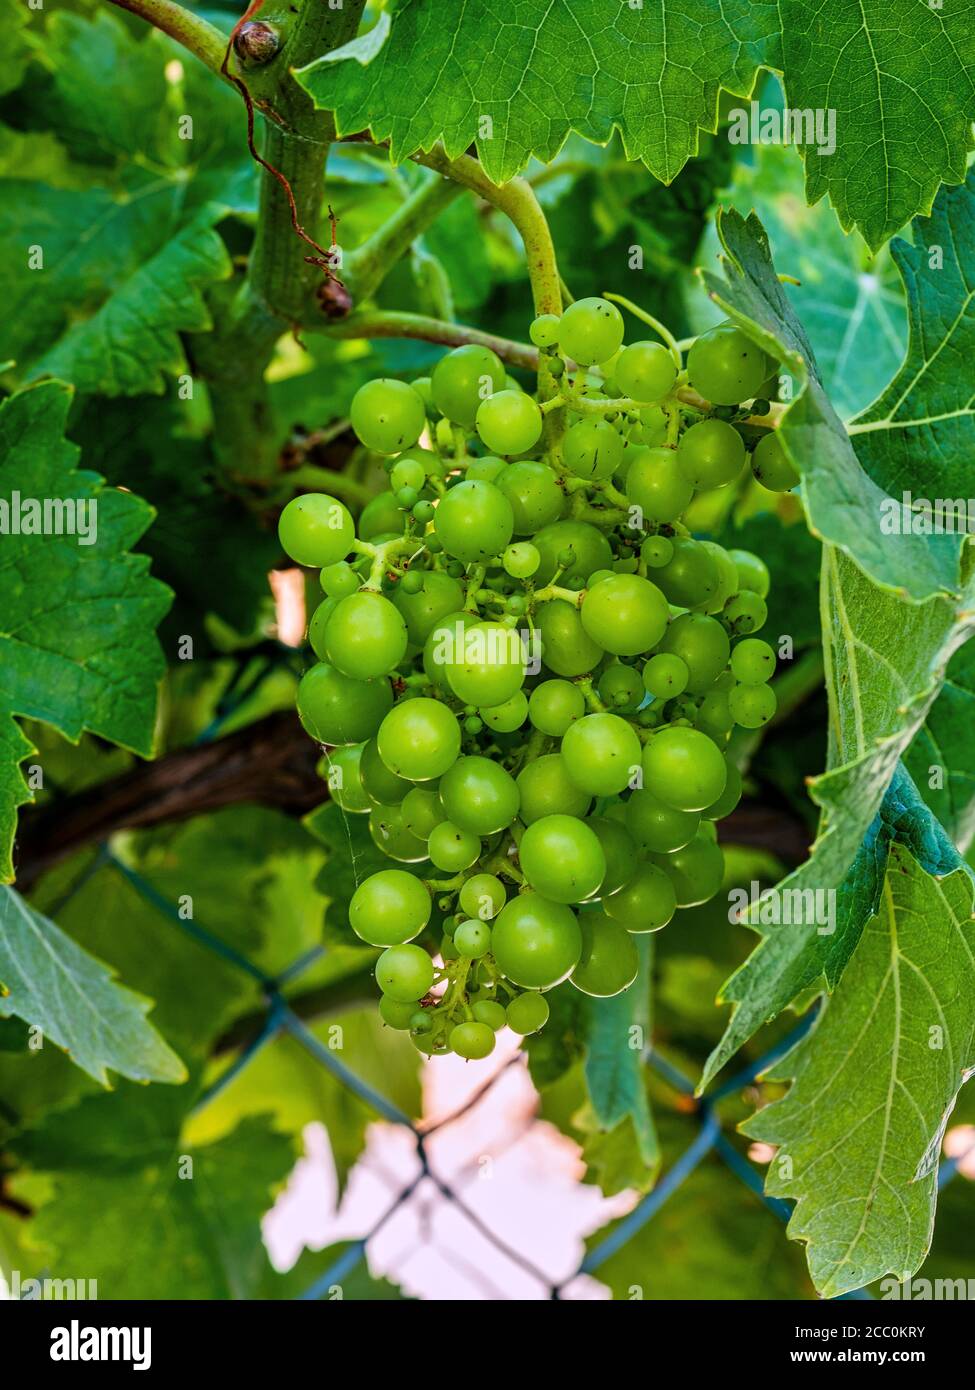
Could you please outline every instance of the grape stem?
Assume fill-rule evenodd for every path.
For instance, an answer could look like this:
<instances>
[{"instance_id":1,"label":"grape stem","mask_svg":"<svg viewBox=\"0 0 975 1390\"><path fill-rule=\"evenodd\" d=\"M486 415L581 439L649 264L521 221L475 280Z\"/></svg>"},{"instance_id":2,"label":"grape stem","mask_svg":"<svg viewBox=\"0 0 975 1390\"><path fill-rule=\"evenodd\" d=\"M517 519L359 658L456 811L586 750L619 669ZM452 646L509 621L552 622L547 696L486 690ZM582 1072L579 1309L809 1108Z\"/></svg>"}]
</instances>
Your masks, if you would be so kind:
<instances>
[{"instance_id":1,"label":"grape stem","mask_svg":"<svg viewBox=\"0 0 975 1390\"><path fill-rule=\"evenodd\" d=\"M188 11L171 0L109 0L116 6L138 16L168 35L187 49L215 74L220 75L227 43L225 36L214 26L199 16Z\"/></svg>"},{"instance_id":2,"label":"grape stem","mask_svg":"<svg viewBox=\"0 0 975 1390\"><path fill-rule=\"evenodd\" d=\"M462 186L443 177L434 177L427 180L407 197L400 207L363 243L345 256L340 272L344 285L356 303L366 300L374 294L398 261L423 232L462 192Z\"/></svg>"},{"instance_id":3,"label":"grape stem","mask_svg":"<svg viewBox=\"0 0 975 1390\"><path fill-rule=\"evenodd\" d=\"M394 538L377 545L357 539L353 543L352 548L354 552L371 558L370 572L362 588L381 591L383 577L397 555L407 553L412 555L421 547L416 537L407 536Z\"/></svg>"},{"instance_id":4,"label":"grape stem","mask_svg":"<svg viewBox=\"0 0 975 1390\"><path fill-rule=\"evenodd\" d=\"M329 337L343 339L374 338L398 338L424 341L455 347L473 343L491 349L498 357L512 365L530 371L538 371L539 354L536 348L464 325L413 313L378 310L357 311L343 319L326 322L317 317L304 325Z\"/></svg>"}]
</instances>

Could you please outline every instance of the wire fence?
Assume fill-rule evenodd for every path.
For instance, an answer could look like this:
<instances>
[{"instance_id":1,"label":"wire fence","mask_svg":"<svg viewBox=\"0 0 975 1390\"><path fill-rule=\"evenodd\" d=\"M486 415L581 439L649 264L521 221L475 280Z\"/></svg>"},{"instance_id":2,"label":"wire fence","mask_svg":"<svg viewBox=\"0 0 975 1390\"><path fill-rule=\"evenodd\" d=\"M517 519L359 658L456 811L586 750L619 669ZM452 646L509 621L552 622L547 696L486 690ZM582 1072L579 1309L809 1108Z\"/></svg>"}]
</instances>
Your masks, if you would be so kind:
<instances>
[{"instance_id":1,"label":"wire fence","mask_svg":"<svg viewBox=\"0 0 975 1390\"><path fill-rule=\"evenodd\" d=\"M487 1095L512 1063L506 1063L454 1112L427 1126L414 1120L341 1061L292 1010L282 990L323 957L326 949L320 945L304 952L274 978L268 978L258 966L206 927L187 918L148 881L118 858L105 843L96 862L115 871L171 924L260 984L266 1007L264 1022L234 1060L196 1103L195 1111L203 1109L234 1080L263 1048L282 1035L290 1035L305 1051L385 1121L400 1126L412 1136L418 1166L415 1176L401 1187L374 1222L298 1298L307 1302L325 1298L365 1259L368 1244L421 1187L431 1186L504 1256L535 1279L550 1300L559 1300L578 1276L593 1275L655 1216L708 1155L714 1154L784 1224L791 1215L790 1203L765 1195L762 1171L727 1139L718 1110L719 1101L753 1083L802 1037L814 1021L815 1009L769 1051L704 1097L695 1099L695 1083L650 1045L644 1051L644 1062L681 1097L682 1111L695 1117L699 1129L693 1140L653 1187L600 1243L596 1244L567 1276L557 1280L492 1230L430 1162L426 1145L431 1136L463 1117ZM215 717L197 742L212 740L279 661L272 657L255 672L239 674L221 700ZM955 1178L966 1153L943 1160L939 1170L939 1189ZM862 1288L839 1296L843 1299L872 1299L870 1291Z\"/></svg>"}]
</instances>

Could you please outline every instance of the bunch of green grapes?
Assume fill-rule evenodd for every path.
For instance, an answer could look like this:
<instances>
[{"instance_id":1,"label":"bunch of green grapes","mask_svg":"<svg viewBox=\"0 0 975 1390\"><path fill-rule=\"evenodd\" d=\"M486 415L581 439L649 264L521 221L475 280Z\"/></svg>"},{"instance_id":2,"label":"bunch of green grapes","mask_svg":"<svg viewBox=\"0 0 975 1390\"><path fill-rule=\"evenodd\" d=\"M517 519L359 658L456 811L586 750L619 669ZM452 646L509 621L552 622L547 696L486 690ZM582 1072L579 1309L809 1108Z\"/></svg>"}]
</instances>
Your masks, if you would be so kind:
<instances>
[{"instance_id":1,"label":"bunch of green grapes","mask_svg":"<svg viewBox=\"0 0 975 1390\"><path fill-rule=\"evenodd\" d=\"M726 748L734 725L757 729L773 716L775 653L756 633L765 623L769 574L760 557L692 537L681 518L696 494L735 484L747 467L743 401L755 399L775 368L763 351L730 324L697 339L685 372L676 344L642 340L623 347L624 320L612 301L590 298L530 325L549 392L541 402L521 389L489 347L468 345L445 354L428 379L369 381L351 401L351 422L362 444L385 457L389 485L354 520L340 500L319 494L297 496L280 516L280 541L295 562L320 568L323 595L307 634L317 661L302 678L296 701L305 730L324 746L332 796L346 813L367 816L371 835L391 864L359 884L350 903L350 927L380 953L376 967L384 1022L408 1032L420 1051L486 1058L501 1026L527 1036L544 1026L550 1012L544 993L564 981L594 997L626 990L637 974L636 934L661 930L679 910L707 901L722 887L723 861L714 826L738 804L742 779ZM756 444L751 465L765 486L785 488L797 478L771 430Z\"/></svg>"}]
</instances>

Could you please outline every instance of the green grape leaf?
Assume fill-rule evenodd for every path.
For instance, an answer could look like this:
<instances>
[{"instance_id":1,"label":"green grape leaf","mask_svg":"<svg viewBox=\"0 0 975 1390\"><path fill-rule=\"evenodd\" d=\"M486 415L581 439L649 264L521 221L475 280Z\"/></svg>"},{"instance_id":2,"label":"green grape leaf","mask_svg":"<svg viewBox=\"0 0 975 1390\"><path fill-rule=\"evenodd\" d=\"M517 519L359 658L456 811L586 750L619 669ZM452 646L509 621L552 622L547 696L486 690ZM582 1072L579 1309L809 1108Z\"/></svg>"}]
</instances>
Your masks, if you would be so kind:
<instances>
[{"instance_id":1,"label":"green grape leaf","mask_svg":"<svg viewBox=\"0 0 975 1390\"><path fill-rule=\"evenodd\" d=\"M659 1147L646 1091L645 1050L651 1036L650 987L652 944L648 933L635 938L640 954L640 971L634 984L626 991L609 999L589 999L587 1041L584 1074L595 1126L607 1139L601 1144L590 1144L589 1156L614 1171L622 1161L620 1148L635 1155L642 1170L643 1182L636 1185L650 1186L660 1165ZM619 1190L613 1183L603 1191Z\"/></svg>"},{"instance_id":2,"label":"green grape leaf","mask_svg":"<svg viewBox=\"0 0 975 1390\"><path fill-rule=\"evenodd\" d=\"M951 659L942 690L904 756L904 762L929 806L962 852L966 851L975 837L975 684L975 642L968 641Z\"/></svg>"},{"instance_id":3,"label":"green grape leaf","mask_svg":"<svg viewBox=\"0 0 975 1390\"><path fill-rule=\"evenodd\" d=\"M881 7L866 7L857 0L822 0L813 7L804 0L781 0L782 62L789 103L794 108L835 114L836 152L821 154L813 145L800 146L805 166L807 197L811 203L828 194L845 230L856 225L869 245L876 248L918 211L928 211L941 183L957 184L964 180L975 101L975 35L968 6L915 4L913 0L892 0Z\"/></svg>"},{"instance_id":4,"label":"green grape leaf","mask_svg":"<svg viewBox=\"0 0 975 1390\"><path fill-rule=\"evenodd\" d=\"M885 494L859 463L851 441L824 390L810 344L773 266L767 234L754 213L745 219L735 209L718 215L718 229L723 247L725 279L706 271L703 278L714 301L777 361L796 383L796 396L780 422L779 435L785 449L802 473L802 490L810 531L849 555L875 583L919 602L939 593L958 593L959 545L957 537L885 534L881 527Z\"/></svg>"},{"instance_id":5,"label":"green grape leaf","mask_svg":"<svg viewBox=\"0 0 975 1390\"><path fill-rule=\"evenodd\" d=\"M870 259L857 239L844 234L830 208L824 202L809 208L804 200L802 168L791 150L781 146L761 145L753 151L754 163L738 162L722 199L745 215L755 208L768 234L778 268L799 280L785 290L808 336L828 396L841 418L846 421L877 398L901 367L908 337L903 284L894 260L886 247ZM708 225L698 255L698 265L711 266L721 247L712 223ZM695 324L698 329L709 327L717 315Z\"/></svg>"},{"instance_id":6,"label":"green grape leaf","mask_svg":"<svg viewBox=\"0 0 975 1390\"><path fill-rule=\"evenodd\" d=\"M723 1038L708 1059L701 1082L702 1089L742 1044L820 978L832 989L845 967L866 917L875 910L876 885L883 877L883 862L875 862L891 835L868 836L896 772L898 762L924 720L941 687L949 657L971 632L975 619L971 598L958 610L944 598L933 598L922 604L908 604L872 584L843 553L829 546L824 552L822 592L827 683L831 712L828 770L810 784L809 793L822 812L821 829L808 860L778 886L773 905L800 904L799 918L770 925L759 945L726 984L720 997L735 1006ZM931 817L905 772L893 784L888 820L900 838L932 840ZM938 859L945 849L943 832L930 855ZM820 920L833 900L833 920ZM817 911L805 909L819 893Z\"/></svg>"},{"instance_id":7,"label":"green grape leaf","mask_svg":"<svg viewBox=\"0 0 975 1390\"><path fill-rule=\"evenodd\" d=\"M898 238L891 245L891 252L905 283L910 311L910 342L902 367L879 398L847 426L858 455L869 475L899 503L921 483L926 501L962 499L961 531L974 529L975 517L967 514L972 455L975 448L975 404L969 364L975 354L975 294L971 282L971 269L975 261L975 174L973 170L962 187L942 190L930 218L917 218L913 224L913 245ZM890 520L902 525L899 508Z\"/></svg>"},{"instance_id":8,"label":"green grape leaf","mask_svg":"<svg viewBox=\"0 0 975 1390\"><path fill-rule=\"evenodd\" d=\"M99 1298L192 1299L253 1298L270 1275L259 1223L294 1164L295 1152L292 1140L275 1132L264 1118L247 1118L230 1134L211 1145L190 1144L181 1131L189 1097L152 1089L146 1092L86 1099L72 1109L51 1114L38 1128L23 1133L11 1145L18 1158L53 1182L53 1198L40 1207L31 1223L32 1241L52 1251L54 1268L83 1271L85 1278L97 1279Z\"/></svg>"},{"instance_id":9,"label":"green grape leaf","mask_svg":"<svg viewBox=\"0 0 975 1390\"><path fill-rule=\"evenodd\" d=\"M377 140L389 140L394 161L442 141L452 159L476 142L480 160L492 181L502 183L518 173L532 155L545 162L554 158L571 130L601 145L619 128L628 157L642 159L659 180L670 182L697 148L699 129L714 129L719 86L747 93L759 63L776 47L776 7L734 0L718 9L700 0L674 0L657 10L620 5L609 15L599 0L575 0L556 6L541 0L519 0L510 7L495 7L482 0L460 6L452 23L445 23L441 5L433 0L407 0L387 24L308 65L297 77L319 106L335 111L340 135L369 128Z\"/></svg>"},{"instance_id":10,"label":"green grape leaf","mask_svg":"<svg viewBox=\"0 0 975 1390\"><path fill-rule=\"evenodd\" d=\"M66 1052L77 1065L106 1087L109 1083L109 1071L141 1081L180 1082L187 1078L183 1064L146 1019L151 1002L117 983L110 968L78 946L48 918L33 910L15 890L0 884L0 1017L16 1016L41 1030L44 1036Z\"/></svg>"},{"instance_id":11,"label":"green grape leaf","mask_svg":"<svg viewBox=\"0 0 975 1390\"><path fill-rule=\"evenodd\" d=\"M473 144L490 179L500 184L518 173L532 156L550 162L572 131L602 145L619 129L628 158L642 160L658 180L669 183L698 149L700 132L716 130L719 88L747 97L760 66L781 71L791 107L820 115L822 127L815 142L801 145L809 202L828 194L845 229L857 225L870 246L877 247L916 213L928 210L940 184L963 180L975 97L975 56L966 9L933 7L897 0L875 16L851 0L828 0L813 10L799 0L779 4L674 0L658 7L619 4L610 15L600 0L572 0L560 5L531 0L499 8L483 0L466 0L444 24L443 0L408 0L365 35L309 64L298 76L319 107L334 110L341 135L369 129L377 141L388 141L395 162L441 141L452 158Z\"/></svg>"},{"instance_id":12,"label":"green grape leaf","mask_svg":"<svg viewBox=\"0 0 975 1390\"><path fill-rule=\"evenodd\" d=\"M918 1269L930 1246L936 1200L938 1159L944 1132L958 1092L975 1063L975 936L972 879L961 869L940 880L931 876L903 845L891 848L880 909L867 923L848 970L811 1031L770 1073L771 1079L793 1082L786 1096L761 1110L744 1125L746 1133L778 1147L766 1181L769 1194L796 1200L788 1234L806 1243L811 1276L821 1296L835 1297L889 1273L903 1280Z\"/></svg>"},{"instance_id":13,"label":"green grape leaf","mask_svg":"<svg viewBox=\"0 0 975 1390\"><path fill-rule=\"evenodd\" d=\"M45 383L2 401L0 412L0 512L8 515L0 576L0 731L2 811L0 815L0 880L13 877L10 851L13 807L27 799L16 766L30 750L11 721L17 715L50 724L75 743L86 729L146 757L152 754L158 685L166 668L154 631L169 605L169 591L149 575L146 557L128 553L152 521L152 510L132 493L107 489L96 474L75 468L78 450L64 439L64 426L71 400L71 391L61 383ZM61 528L62 534L24 534L24 519L45 502L49 504L48 530Z\"/></svg>"}]
</instances>

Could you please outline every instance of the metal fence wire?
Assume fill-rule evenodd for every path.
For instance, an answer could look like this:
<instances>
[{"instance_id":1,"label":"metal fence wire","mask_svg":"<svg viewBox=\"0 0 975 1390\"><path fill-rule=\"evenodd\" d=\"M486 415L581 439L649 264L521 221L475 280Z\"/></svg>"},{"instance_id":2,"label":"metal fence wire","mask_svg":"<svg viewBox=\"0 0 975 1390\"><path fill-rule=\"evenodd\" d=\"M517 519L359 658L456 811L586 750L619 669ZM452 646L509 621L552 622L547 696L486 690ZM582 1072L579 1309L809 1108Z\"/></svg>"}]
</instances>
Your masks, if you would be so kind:
<instances>
[{"instance_id":1,"label":"metal fence wire","mask_svg":"<svg viewBox=\"0 0 975 1390\"><path fill-rule=\"evenodd\" d=\"M682 1109L695 1117L699 1128L695 1138L655 1185L600 1243L591 1248L574 1271L556 1281L525 1254L501 1239L431 1165L426 1146L430 1137L456 1121L480 1103L516 1058L503 1065L457 1111L429 1125L418 1124L336 1057L290 1008L282 990L326 953L321 945L304 952L275 978L269 980L258 966L199 923L185 919L179 910L147 880L115 856L106 844L98 861L117 872L168 921L260 984L267 1009L263 1024L233 1062L196 1103L198 1112L235 1079L264 1046L286 1033L380 1117L410 1133L419 1169L414 1177L400 1189L366 1232L350 1243L333 1264L297 1298L308 1301L323 1299L366 1258L367 1244L420 1188L432 1187L505 1257L534 1278L550 1299L557 1300L578 1276L592 1275L650 1221L709 1154L716 1154L745 1186L785 1224L791 1215L790 1203L765 1195L762 1171L734 1147L723 1130L716 1103L753 1082L800 1039L813 1022L814 1009L774 1048L703 1098L694 1099L694 1083L650 1045L644 1051L644 1062L683 1098ZM272 669L287 659L284 648L248 676L239 671L198 743L212 740ZM966 1153L942 1161L939 1171L939 1189L953 1180ZM870 1299L874 1296L864 1288L838 1296L842 1299Z\"/></svg>"}]
</instances>

